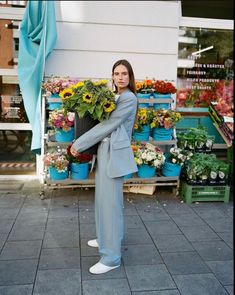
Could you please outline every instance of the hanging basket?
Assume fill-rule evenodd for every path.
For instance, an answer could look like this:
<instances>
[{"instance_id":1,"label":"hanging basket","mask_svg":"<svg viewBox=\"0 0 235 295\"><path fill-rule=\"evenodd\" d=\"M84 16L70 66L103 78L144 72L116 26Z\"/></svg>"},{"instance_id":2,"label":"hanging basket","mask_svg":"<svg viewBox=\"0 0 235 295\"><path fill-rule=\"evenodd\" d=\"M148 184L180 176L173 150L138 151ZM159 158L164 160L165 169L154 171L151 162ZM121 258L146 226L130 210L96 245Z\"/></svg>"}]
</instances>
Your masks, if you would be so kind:
<instances>
[{"instance_id":1,"label":"hanging basket","mask_svg":"<svg viewBox=\"0 0 235 295\"><path fill-rule=\"evenodd\" d=\"M156 173L156 167L154 167L143 164L143 165L138 166L138 170L137 175L141 178L147 178L154 177Z\"/></svg>"},{"instance_id":2,"label":"hanging basket","mask_svg":"<svg viewBox=\"0 0 235 295\"><path fill-rule=\"evenodd\" d=\"M87 179L88 177L89 172L88 170L89 166L88 163L71 163L70 167L71 173L71 178L74 179Z\"/></svg>"},{"instance_id":3,"label":"hanging basket","mask_svg":"<svg viewBox=\"0 0 235 295\"><path fill-rule=\"evenodd\" d=\"M97 120L92 119L90 116L87 116L83 118L79 118L76 112L75 117L75 127L74 125L75 133L75 139L79 138L82 135L86 132L88 131L99 123L99 121ZM97 154L97 150L99 143L98 143L93 146L83 151L84 153L93 154L91 155Z\"/></svg>"},{"instance_id":4,"label":"hanging basket","mask_svg":"<svg viewBox=\"0 0 235 295\"><path fill-rule=\"evenodd\" d=\"M49 175L51 180L62 180L68 178L68 170L64 171L65 172L60 172L54 167L50 167L48 169L49 171Z\"/></svg>"},{"instance_id":5,"label":"hanging basket","mask_svg":"<svg viewBox=\"0 0 235 295\"><path fill-rule=\"evenodd\" d=\"M153 138L155 141L159 141L170 140L172 139L173 132L173 128L168 129L164 128L153 128Z\"/></svg>"},{"instance_id":6,"label":"hanging basket","mask_svg":"<svg viewBox=\"0 0 235 295\"><path fill-rule=\"evenodd\" d=\"M74 138L74 127L70 127L72 128L68 131L67 132L61 129L56 129L55 138L56 141L59 142L72 142Z\"/></svg>"}]
</instances>

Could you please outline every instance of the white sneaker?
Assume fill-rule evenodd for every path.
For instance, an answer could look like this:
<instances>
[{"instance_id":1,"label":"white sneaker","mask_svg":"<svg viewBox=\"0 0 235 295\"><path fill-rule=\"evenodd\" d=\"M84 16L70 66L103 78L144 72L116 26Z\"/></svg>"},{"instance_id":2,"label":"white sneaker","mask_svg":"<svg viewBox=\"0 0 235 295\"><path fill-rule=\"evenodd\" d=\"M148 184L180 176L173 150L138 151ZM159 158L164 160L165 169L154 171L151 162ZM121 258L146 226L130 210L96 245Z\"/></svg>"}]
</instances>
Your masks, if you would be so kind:
<instances>
[{"instance_id":1,"label":"white sneaker","mask_svg":"<svg viewBox=\"0 0 235 295\"><path fill-rule=\"evenodd\" d=\"M112 270L119 267L121 265L110 267L112 266L107 266L103 264L100 262L97 263L91 267L90 266L89 272L93 274L102 274Z\"/></svg>"},{"instance_id":2,"label":"white sneaker","mask_svg":"<svg viewBox=\"0 0 235 295\"><path fill-rule=\"evenodd\" d=\"M87 242L88 246L93 247L97 247L95 248L99 247L98 243L96 239L92 239L94 240L90 240Z\"/></svg>"}]
</instances>

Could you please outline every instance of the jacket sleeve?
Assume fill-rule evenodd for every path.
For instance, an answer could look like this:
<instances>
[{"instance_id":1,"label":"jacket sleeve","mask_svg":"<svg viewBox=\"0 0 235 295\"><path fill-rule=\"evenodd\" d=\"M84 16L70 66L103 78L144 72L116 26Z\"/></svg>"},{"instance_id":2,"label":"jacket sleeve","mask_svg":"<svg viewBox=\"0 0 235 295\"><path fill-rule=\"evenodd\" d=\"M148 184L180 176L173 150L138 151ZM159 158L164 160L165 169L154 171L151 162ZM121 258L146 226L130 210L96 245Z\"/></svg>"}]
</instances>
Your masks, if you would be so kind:
<instances>
[{"instance_id":1,"label":"jacket sleeve","mask_svg":"<svg viewBox=\"0 0 235 295\"><path fill-rule=\"evenodd\" d=\"M98 124L85 133L76 140L73 144L74 149L81 152L89 148L102 140L114 131L119 126L129 117L131 113L136 111L137 103L137 98L132 92L128 92L128 93L120 97L116 108L111 114L108 120L103 121Z\"/></svg>"}]
</instances>

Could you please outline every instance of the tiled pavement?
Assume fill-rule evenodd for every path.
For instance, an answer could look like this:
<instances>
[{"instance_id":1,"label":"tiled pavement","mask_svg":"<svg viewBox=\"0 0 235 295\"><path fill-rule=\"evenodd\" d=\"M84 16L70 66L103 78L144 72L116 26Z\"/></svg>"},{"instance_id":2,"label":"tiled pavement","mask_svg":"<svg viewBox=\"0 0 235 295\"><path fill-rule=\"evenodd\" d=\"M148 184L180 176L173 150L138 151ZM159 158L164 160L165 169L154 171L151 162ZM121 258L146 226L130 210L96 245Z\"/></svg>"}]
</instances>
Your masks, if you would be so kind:
<instances>
[{"instance_id":1,"label":"tiled pavement","mask_svg":"<svg viewBox=\"0 0 235 295\"><path fill-rule=\"evenodd\" d=\"M29 190L15 190L9 191L5 189L0 192L0 295L81 295L224 295L233 294L233 201L227 204L211 202L187 205L181 202L179 198L172 195L170 191L162 189L157 191L155 196L125 194L125 239L122 250L123 254L122 264L120 268L103 275L91 275L87 269L99 259L97 249L91 248L86 245L87 240L94 237L95 232L94 219L94 190L68 189L55 190L44 200L40 200L38 192Z\"/></svg>"}]
</instances>

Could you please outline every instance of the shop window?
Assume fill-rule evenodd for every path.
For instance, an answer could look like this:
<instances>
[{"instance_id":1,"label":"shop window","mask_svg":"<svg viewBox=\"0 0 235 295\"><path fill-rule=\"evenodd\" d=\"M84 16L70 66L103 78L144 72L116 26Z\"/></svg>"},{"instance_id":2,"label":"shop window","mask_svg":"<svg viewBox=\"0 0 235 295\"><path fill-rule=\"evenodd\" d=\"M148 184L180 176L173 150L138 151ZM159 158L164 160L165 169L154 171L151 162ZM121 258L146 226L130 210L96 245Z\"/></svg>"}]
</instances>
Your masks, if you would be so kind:
<instances>
[{"instance_id":1,"label":"shop window","mask_svg":"<svg viewBox=\"0 0 235 295\"><path fill-rule=\"evenodd\" d=\"M180 27L178 58L177 98L176 105L179 110L182 108L208 108L211 101L223 100L227 104L233 105L234 64L233 61L233 31L229 30L202 28L184 27Z\"/></svg>"}]
</instances>

